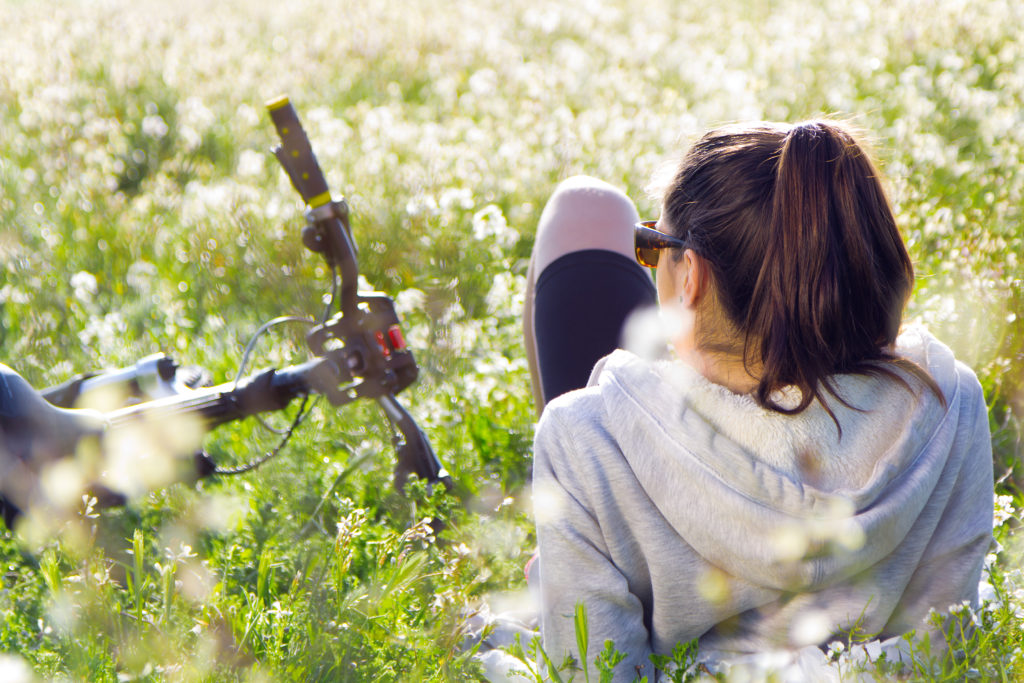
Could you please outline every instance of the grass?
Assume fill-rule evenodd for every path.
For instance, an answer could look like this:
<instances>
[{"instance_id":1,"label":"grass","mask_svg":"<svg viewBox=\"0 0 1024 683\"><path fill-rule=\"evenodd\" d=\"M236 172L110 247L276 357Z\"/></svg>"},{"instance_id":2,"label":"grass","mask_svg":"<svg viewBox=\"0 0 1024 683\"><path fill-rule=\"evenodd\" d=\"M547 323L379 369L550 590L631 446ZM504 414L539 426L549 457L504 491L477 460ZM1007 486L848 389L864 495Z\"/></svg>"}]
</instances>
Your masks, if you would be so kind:
<instances>
[{"instance_id":1,"label":"grass","mask_svg":"<svg viewBox=\"0 0 1024 683\"><path fill-rule=\"evenodd\" d=\"M396 297L423 374L404 396L456 480L454 496L390 491L390 434L372 405L333 410L320 403L281 458L249 476L160 489L119 510L83 513L0 539L5 581L0 597L0 668L26 666L45 680L465 680L477 667L459 647L458 615L497 593L523 588L521 567L533 546L527 486L534 415L518 324L533 230L548 192L565 175L588 172L623 186L647 216L658 209L643 191L653 171L705 128L738 118L799 119L826 112L850 116L873 135L920 278L908 316L929 326L979 373L990 409L999 492L1013 511L996 530L1002 549L992 555L993 599L977 617L984 627L940 671L916 671L911 677L1021 678L1024 593L1017 511L1024 505L1020 459L1024 405L1024 69L1021 4L1010 0L821 2L738 0L706 4L612 0L560 5L531 0L376 3L4 1L0 80L0 358L41 387L88 369L126 364L158 349L230 378L250 333L274 315L319 313L327 273L298 241L302 207L267 149L274 138L261 102L286 92L297 105L334 193L348 197L365 279ZM224 463L246 460L274 445L267 433L249 424L219 430L206 444ZM260 346L257 365L291 361L286 338ZM427 516L447 522L439 543L422 522Z\"/></svg>"}]
</instances>

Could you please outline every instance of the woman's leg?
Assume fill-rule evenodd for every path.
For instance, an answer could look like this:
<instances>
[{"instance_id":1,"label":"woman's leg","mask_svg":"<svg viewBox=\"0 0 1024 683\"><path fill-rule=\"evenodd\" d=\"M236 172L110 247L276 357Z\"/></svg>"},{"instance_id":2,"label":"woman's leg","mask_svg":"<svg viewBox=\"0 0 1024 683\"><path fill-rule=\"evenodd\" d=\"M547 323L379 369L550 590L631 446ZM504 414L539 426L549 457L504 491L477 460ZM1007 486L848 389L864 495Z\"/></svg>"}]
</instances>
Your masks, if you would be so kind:
<instances>
[{"instance_id":1,"label":"woman's leg","mask_svg":"<svg viewBox=\"0 0 1024 683\"><path fill-rule=\"evenodd\" d=\"M560 183L544 208L538 227L529 269L524 319L524 338L538 413L545 403L561 393L584 386L595 362L618 346L622 327L629 314L638 307L656 302L655 290L649 274L634 261L632 227L639 218L632 202L623 192L605 182L585 176L575 176Z\"/></svg>"}]
</instances>

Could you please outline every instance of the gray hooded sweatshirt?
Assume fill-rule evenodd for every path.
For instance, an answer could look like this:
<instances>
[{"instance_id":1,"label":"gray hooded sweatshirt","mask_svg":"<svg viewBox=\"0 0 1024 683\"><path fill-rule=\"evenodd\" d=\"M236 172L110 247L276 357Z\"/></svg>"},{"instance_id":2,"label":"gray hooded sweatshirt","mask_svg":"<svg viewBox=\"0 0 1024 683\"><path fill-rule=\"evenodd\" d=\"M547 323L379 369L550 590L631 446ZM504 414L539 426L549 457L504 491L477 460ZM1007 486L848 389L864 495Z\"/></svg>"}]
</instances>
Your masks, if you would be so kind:
<instances>
[{"instance_id":1,"label":"gray hooded sweatshirt","mask_svg":"<svg viewBox=\"0 0 1024 683\"><path fill-rule=\"evenodd\" d=\"M551 401L540 420L535 439L534 502L540 552L543 647L557 663L569 652L579 660L573 616L578 601L588 608L590 662L609 638L628 658L615 669L617 681L655 675L649 654L669 654L676 643L698 638L701 650L745 652L823 644L852 630L884 638L917 627L932 608L942 611L962 601L976 602L979 577L992 535L993 491L990 432L981 387L972 371L955 360L950 350L921 329L901 334L896 351L929 371L946 398L946 405L908 374L907 385L888 377L849 375L836 377L842 402L829 400L843 433L819 403L794 416L761 409L750 396L735 395L679 362L647 361L624 351L616 351L596 365L588 387ZM784 405L797 403L799 392L784 390L774 396Z\"/></svg>"}]
</instances>

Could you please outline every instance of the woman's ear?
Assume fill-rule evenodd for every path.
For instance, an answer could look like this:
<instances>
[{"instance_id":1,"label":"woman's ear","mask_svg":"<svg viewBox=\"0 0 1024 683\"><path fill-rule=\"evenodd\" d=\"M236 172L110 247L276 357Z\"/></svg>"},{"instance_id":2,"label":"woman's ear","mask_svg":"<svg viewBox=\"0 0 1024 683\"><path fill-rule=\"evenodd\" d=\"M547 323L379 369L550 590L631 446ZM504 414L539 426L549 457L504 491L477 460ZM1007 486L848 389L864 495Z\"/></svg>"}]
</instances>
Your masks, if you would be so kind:
<instances>
[{"instance_id":1,"label":"woman's ear","mask_svg":"<svg viewBox=\"0 0 1024 683\"><path fill-rule=\"evenodd\" d=\"M695 308L706 292L709 273L707 262L691 249L685 249L681 264L682 268L677 268L676 272L679 279L677 290L680 294L680 302L688 308Z\"/></svg>"}]
</instances>

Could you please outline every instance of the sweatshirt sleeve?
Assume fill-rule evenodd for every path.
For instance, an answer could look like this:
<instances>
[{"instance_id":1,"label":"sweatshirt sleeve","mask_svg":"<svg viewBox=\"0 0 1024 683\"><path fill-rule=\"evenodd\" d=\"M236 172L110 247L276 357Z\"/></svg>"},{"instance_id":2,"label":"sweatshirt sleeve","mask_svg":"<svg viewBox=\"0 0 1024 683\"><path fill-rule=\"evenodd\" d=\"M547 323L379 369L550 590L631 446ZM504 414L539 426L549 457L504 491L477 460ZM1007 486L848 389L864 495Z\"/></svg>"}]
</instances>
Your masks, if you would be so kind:
<instances>
[{"instance_id":1,"label":"sweatshirt sleeve","mask_svg":"<svg viewBox=\"0 0 1024 683\"><path fill-rule=\"evenodd\" d=\"M991 440L987 408L981 386L973 372L960 365L959 417L957 433L949 447L951 451L949 461L957 463L958 468L933 536L930 540L886 630L897 632L917 627L932 606L940 610L966 600L976 607L978 595L978 585L985 557L991 546L993 530L993 502L994 494Z\"/></svg>"},{"instance_id":2,"label":"sweatshirt sleeve","mask_svg":"<svg viewBox=\"0 0 1024 683\"><path fill-rule=\"evenodd\" d=\"M581 444L571 433L558 408L550 406L543 415L537 429L534 453L534 507L540 555L541 629L545 651L557 667L568 654L581 663L574 618L577 604L582 602L586 607L588 622L587 664L591 681L598 677L593 662L608 640L613 641L615 648L628 657L614 668L614 681L630 681L646 675L651 682L657 678L649 657L651 649L641 601L630 591L626 578L612 561L597 518L600 490L588 485L588 473L601 465L599 460L582 456L576 447Z\"/></svg>"}]
</instances>

